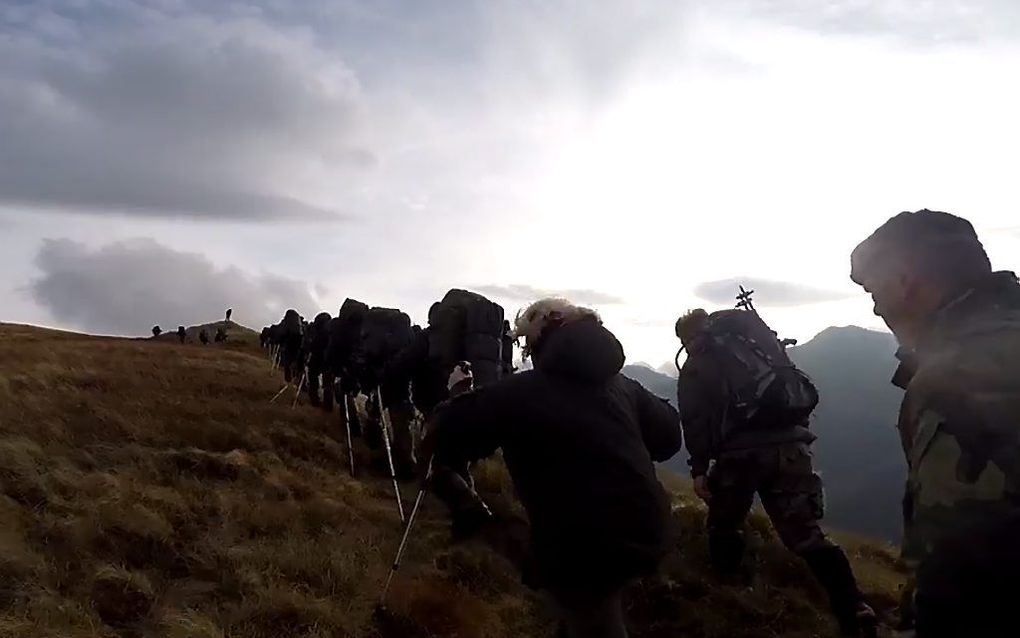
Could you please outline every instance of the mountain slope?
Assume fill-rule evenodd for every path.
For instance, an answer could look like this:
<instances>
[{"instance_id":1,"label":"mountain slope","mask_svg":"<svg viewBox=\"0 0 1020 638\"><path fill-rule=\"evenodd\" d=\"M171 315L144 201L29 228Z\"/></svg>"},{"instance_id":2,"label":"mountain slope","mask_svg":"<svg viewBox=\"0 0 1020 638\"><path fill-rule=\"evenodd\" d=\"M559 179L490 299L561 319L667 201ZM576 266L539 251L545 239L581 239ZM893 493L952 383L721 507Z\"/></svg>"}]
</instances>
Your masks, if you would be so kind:
<instances>
[{"instance_id":1,"label":"mountain slope","mask_svg":"<svg viewBox=\"0 0 1020 638\"><path fill-rule=\"evenodd\" d=\"M850 326L827 329L804 345L790 348L790 356L817 384L821 402L812 419L812 428L819 437L814 446L817 468L825 479L829 523L837 527L889 540L899 539L901 525L900 499L905 470L901 446L894 428L902 393L888 382L895 367L895 341L891 335ZM675 403L676 380L643 366L626 366L623 373L637 380L655 394ZM668 464L677 471L686 472L686 456L680 455Z\"/></svg>"},{"instance_id":2,"label":"mountain slope","mask_svg":"<svg viewBox=\"0 0 1020 638\"><path fill-rule=\"evenodd\" d=\"M676 396L677 380L667 376L642 364L625 365L622 374L641 383L644 387L657 396L667 399L675 406L676 402Z\"/></svg>"},{"instance_id":3,"label":"mountain slope","mask_svg":"<svg viewBox=\"0 0 1020 638\"><path fill-rule=\"evenodd\" d=\"M163 636L175 638L326 636L502 638L552 635L551 620L540 597L521 586L509 559L476 542L451 547L441 505L427 497L385 615L371 613L401 534L389 481L363 471L356 480L347 476L346 444L337 420L301 405L291 410L288 400L268 403L280 385L257 347L235 350L152 340L98 338L19 326L0 325L0 636ZM660 575L633 587L627 598L632 635L641 638L668 636L825 636L829 629L822 598L803 565L780 547L761 518L753 518L751 542L763 578L752 589L717 584L707 569L702 511L682 480L666 477L675 490L674 521L679 537ZM901 578L887 549L866 542L848 543L863 584L882 610L892 606ZM498 460L482 463L475 475L481 492L508 523L517 511L504 467ZM414 496L415 486L404 487L405 504ZM367 469L359 443L359 467Z\"/></svg>"}]
</instances>

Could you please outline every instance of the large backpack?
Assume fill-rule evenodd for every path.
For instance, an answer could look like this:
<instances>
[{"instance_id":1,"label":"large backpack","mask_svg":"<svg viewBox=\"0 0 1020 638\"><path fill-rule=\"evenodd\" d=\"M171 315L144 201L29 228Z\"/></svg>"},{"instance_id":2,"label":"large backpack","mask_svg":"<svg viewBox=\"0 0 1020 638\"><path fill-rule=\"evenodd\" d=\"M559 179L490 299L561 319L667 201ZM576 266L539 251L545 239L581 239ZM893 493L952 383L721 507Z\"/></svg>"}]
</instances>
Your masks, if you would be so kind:
<instances>
[{"instance_id":1,"label":"large backpack","mask_svg":"<svg viewBox=\"0 0 1020 638\"><path fill-rule=\"evenodd\" d=\"M294 310L288 310L285 315L280 325L283 335L288 337L303 336L304 332L304 326L300 315Z\"/></svg>"},{"instance_id":2,"label":"large backpack","mask_svg":"<svg viewBox=\"0 0 1020 638\"><path fill-rule=\"evenodd\" d=\"M448 375L459 361L467 361L471 363L476 386L480 387L496 382L502 376L503 366L504 311L501 306L476 293L452 288L429 312L429 358L442 373Z\"/></svg>"},{"instance_id":3,"label":"large backpack","mask_svg":"<svg viewBox=\"0 0 1020 638\"><path fill-rule=\"evenodd\" d=\"M794 365L776 335L754 310L733 309L720 311L710 314L707 327L708 343L696 353L691 353L691 357L712 356L720 367L726 380L730 396L727 423L742 424L752 428L786 427L805 422L817 405L819 398L817 389L808 377Z\"/></svg>"},{"instance_id":4,"label":"large backpack","mask_svg":"<svg viewBox=\"0 0 1020 638\"><path fill-rule=\"evenodd\" d=\"M378 307L373 307L364 314L361 326L361 352L365 363L373 367L378 367L395 355L411 341L412 333L411 322L408 315L397 309Z\"/></svg>"},{"instance_id":5,"label":"large backpack","mask_svg":"<svg viewBox=\"0 0 1020 638\"><path fill-rule=\"evenodd\" d=\"M363 320L369 309L369 305L353 299L347 298L342 305L335 320L331 321L329 326L331 343L335 343L339 348L349 353L354 350L361 338L361 331Z\"/></svg>"}]
</instances>

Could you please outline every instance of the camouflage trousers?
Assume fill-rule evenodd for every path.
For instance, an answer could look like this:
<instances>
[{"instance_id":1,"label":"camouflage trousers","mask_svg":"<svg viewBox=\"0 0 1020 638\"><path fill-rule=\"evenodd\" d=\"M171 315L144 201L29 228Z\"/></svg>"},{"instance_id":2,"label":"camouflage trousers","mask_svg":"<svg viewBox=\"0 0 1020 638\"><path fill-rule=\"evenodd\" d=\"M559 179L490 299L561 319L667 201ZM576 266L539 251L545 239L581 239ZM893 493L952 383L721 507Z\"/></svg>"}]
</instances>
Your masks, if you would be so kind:
<instances>
[{"instance_id":1,"label":"camouflage trousers","mask_svg":"<svg viewBox=\"0 0 1020 638\"><path fill-rule=\"evenodd\" d=\"M832 545L818 524L824 513L824 500L821 478L814 472L809 446L804 443L790 443L720 454L708 477L708 486L713 496L709 504L708 527L713 561L723 569L735 570L741 562L744 547L742 529L757 493L780 539L794 553L801 554Z\"/></svg>"},{"instance_id":2,"label":"camouflage trousers","mask_svg":"<svg viewBox=\"0 0 1020 638\"><path fill-rule=\"evenodd\" d=\"M828 539L819 523L825 513L821 478L814 472L809 445L802 443L787 443L720 455L708 476L708 485L712 495L709 505L708 526L711 558L714 566L723 573L738 573L742 569L744 548L743 526L757 493L779 537L786 547L803 558L829 596L831 607L844 632L854 636L860 627L857 615L863 600L850 565L841 548Z\"/></svg>"}]
</instances>

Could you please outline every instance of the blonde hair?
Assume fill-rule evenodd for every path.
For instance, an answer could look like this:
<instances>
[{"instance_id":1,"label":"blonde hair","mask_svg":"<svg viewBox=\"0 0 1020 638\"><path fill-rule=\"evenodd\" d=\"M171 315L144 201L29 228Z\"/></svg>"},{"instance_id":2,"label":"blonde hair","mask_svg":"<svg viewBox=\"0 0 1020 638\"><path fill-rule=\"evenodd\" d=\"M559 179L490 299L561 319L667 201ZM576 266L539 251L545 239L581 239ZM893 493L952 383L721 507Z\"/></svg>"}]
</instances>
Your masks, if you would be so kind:
<instances>
[{"instance_id":1,"label":"blonde hair","mask_svg":"<svg viewBox=\"0 0 1020 638\"><path fill-rule=\"evenodd\" d=\"M564 325L586 318L592 318L601 322L599 314L593 309L576 305L564 298L552 297L538 300L519 312L516 317L513 334L516 339L524 339L524 356L530 356L548 328Z\"/></svg>"}]
</instances>

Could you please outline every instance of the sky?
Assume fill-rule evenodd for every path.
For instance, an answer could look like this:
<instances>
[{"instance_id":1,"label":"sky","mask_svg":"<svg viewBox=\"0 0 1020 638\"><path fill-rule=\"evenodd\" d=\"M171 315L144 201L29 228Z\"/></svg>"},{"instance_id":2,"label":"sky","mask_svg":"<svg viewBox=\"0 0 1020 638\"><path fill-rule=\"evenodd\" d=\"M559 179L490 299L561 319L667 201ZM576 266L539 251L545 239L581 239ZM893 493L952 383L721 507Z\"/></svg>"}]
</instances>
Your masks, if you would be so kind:
<instances>
[{"instance_id":1,"label":"sky","mask_svg":"<svg viewBox=\"0 0 1020 638\"><path fill-rule=\"evenodd\" d=\"M205 2L200 0L8 0L0 4L0 320L128 336L216 319L230 306L236 321L259 328L294 306L308 318L323 309L334 313L346 296L405 310L418 322L449 287L465 287L486 293L512 313L541 296L558 293L598 309L633 361L657 364L673 359L675 317L692 307L729 308L740 284L754 289L761 314L780 334L804 341L831 324L881 328L866 295L848 280L849 253L860 240L897 211L930 208L962 214L974 223L996 267L1012 270L1020 243L1016 176L1020 143L1020 4L1012 0L722 0L488 1L342 0Z\"/></svg>"}]
</instances>

